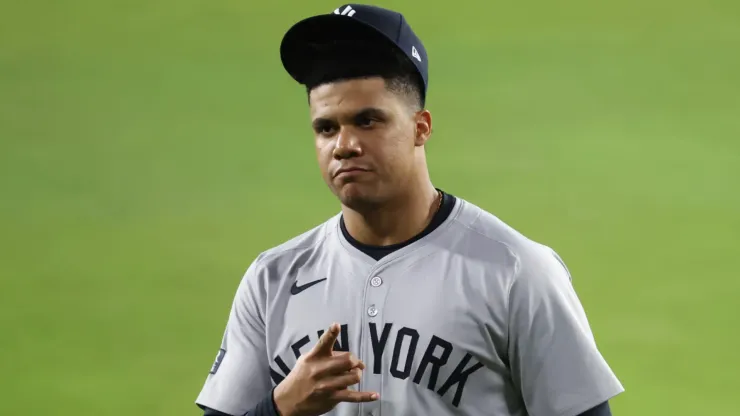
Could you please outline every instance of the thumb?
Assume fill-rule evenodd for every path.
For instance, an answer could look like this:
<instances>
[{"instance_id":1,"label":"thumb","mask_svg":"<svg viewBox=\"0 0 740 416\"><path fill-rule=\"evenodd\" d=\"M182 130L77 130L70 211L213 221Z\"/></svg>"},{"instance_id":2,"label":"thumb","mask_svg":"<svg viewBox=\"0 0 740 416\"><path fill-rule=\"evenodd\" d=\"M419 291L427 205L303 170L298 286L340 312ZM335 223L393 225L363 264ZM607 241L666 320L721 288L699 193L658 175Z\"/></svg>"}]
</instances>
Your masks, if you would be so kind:
<instances>
[{"instance_id":1,"label":"thumb","mask_svg":"<svg viewBox=\"0 0 740 416\"><path fill-rule=\"evenodd\" d=\"M320 338L318 342L314 347L312 352L318 356L331 356L334 345L337 338L341 329L338 323L333 323L329 328Z\"/></svg>"}]
</instances>

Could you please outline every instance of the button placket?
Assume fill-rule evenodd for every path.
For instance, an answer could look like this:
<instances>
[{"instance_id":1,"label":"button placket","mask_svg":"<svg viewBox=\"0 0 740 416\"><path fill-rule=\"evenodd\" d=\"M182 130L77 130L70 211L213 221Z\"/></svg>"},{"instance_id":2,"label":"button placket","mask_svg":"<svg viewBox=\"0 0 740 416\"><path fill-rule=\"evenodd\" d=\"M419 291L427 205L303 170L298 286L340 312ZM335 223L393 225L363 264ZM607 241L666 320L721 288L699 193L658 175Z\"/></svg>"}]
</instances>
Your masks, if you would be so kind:
<instances>
[{"instance_id":1,"label":"button placket","mask_svg":"<svg viewBox=\"0 0 740 416\"><path fill-rule=\"evenodd\" d=\"M372 342L373 336L370 331L370 327L373 327L375 331L382 331L383 323L383 310L389 287L387 281L387 275L385 278L379 274L370 274L366 279L364 306L365 324L363 328L362 344L363 342L362 351L366 354L364 361L369 368L373 368L375 357L372 347ZM383 394L382 375L369 371L364 371L361 389L365 391L371 391L378 392L382 398ZM380 404L380 400L376 402L370 402L361 404L361 414L368 415L379 416L381 411Z\"/></svg>"},{"instance_id":2,"label":"button placket","mask_svg":"<svg viewBox=\"0 0 740 416\"><path fill-rule=\"evenodd\" d=\"M386 295L386 287L383 287L383 280L381 276L375 275L369 279L369 287L367 290L366 303L367 305L366 312L369 317L375 318L379 315L381 307Z\"/></svg>"}]
</instances>

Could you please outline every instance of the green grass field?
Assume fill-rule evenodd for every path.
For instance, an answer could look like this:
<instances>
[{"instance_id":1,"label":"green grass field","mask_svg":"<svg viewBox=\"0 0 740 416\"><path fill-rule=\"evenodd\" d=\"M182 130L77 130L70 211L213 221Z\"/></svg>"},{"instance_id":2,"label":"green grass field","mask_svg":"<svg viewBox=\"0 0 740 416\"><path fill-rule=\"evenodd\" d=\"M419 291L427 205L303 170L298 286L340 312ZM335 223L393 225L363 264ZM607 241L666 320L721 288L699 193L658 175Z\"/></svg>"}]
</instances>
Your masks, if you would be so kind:
<instances>
[{"instance_id":1,"label":"green grass field","mask_svg":"<svg viewBox=\"0 0 740 416\"><path fill-rule=\"evenodd\" d=\"M277 51L281 36L292 23L309 14L329 12L341 4L324 0L269 2L223 0L31 1L0 4L0 393L5 414L54 415L198 415L193 403L216 353L234 290L244 270L258 253L316 225L339 210L316 168L304 91L283 72ZM486 208L531 237L555 248L567 261L602 350L628 390L612 403L617 415L727 415L737 411L740 335L734 319L740 318L740 14L738 0L672 1L664 0L489 2L428 2L401 0L376 3L403 11L429 49L431 66L429 106L435 118L435 133L428 152L435 185Z\"/></svg>"}]
</instances>

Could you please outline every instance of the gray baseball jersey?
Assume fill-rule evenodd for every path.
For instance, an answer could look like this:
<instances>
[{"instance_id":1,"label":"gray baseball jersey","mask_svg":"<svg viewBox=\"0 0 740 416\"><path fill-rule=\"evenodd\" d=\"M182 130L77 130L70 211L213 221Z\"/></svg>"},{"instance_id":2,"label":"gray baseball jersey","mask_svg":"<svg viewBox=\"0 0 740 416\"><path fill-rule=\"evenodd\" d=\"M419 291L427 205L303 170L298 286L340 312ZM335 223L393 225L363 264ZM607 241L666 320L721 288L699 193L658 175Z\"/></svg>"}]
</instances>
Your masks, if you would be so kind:
<instances>
[{"instance_id":1,"label":"gray baseball jersey","mask_svg":"<svg viewBox=\"0 0 740 416\"><path fill-rule=\"evenodd\" d=\"M272 388L283 379L303 353L309 351L332 322L340 323L342 329L334 350L351 351L367 365L357 390L379 392L380 400L366 404L340 403L329 415L425 415L576 416L624 391L597 347L584 311L574 289L566 266L554 251L525 237L493 215L460 198L444 223L421 239L377 261L350 245L339 229L339 215L288 242L263 253L250 265L237 290L219 353L196 404L240 416L269 395Z\"/></svg>"}]
</instances>

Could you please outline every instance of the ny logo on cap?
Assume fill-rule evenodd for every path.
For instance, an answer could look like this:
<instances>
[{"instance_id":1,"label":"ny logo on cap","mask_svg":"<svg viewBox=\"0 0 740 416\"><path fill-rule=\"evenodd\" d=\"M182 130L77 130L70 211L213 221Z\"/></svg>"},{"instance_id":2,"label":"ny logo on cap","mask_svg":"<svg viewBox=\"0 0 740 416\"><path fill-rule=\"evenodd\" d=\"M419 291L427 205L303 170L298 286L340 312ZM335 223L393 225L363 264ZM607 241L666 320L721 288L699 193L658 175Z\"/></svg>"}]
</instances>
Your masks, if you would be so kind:
<instances>
[{"instance_id":1,"label":"ny logo on cap","mask_svg":"<svg viewBox=\"0 0 740 416\"><path fill-rule=\"evenodd\" d=\"M333 13L338 15L349 16L347 17L352 17L356 12L351 6L347 5L344 9L344 10L340 12L341 7L336 9Z\"/></svg>"}]
</instances>

